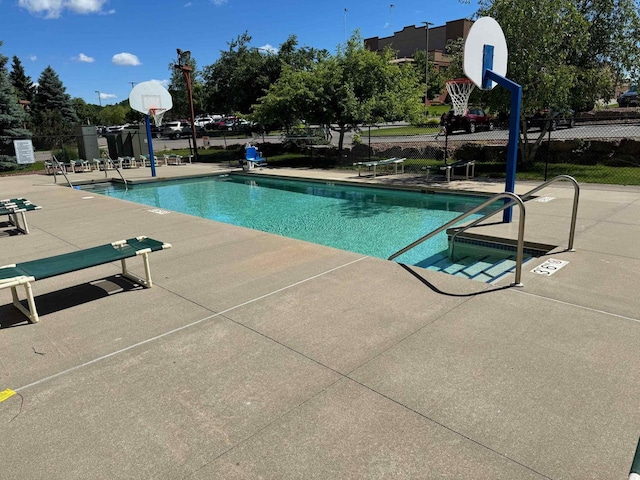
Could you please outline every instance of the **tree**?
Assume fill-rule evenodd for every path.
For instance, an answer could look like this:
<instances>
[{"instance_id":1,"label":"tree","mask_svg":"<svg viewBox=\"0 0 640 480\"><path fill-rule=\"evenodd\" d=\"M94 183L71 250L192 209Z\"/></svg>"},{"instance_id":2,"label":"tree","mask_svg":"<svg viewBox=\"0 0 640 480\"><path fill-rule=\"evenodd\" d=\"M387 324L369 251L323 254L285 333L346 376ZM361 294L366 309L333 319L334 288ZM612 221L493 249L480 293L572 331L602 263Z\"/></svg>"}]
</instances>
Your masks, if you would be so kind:
<instances>
[{"instance_id":1,"label":"tree","mask_svg":"<svg viewBox=\"0 0 640 480\"><path fill-rule=\"evenodd\" d=\"M221 52L220 57L215 63L204 68L203 75L205 90L207 94L205 102L206 108L209 112L226 113L238 112L249 113L252 106L280 76L286 66L295 70L308 71L319 61L328 56L328 51L307 47L298 47L296 35L292 35L282 43L277 51L267 51L250 45L251 37L246 32L228 43L230 49Z\"/></svg>"},{"instance_id":2,"label":"tree","mask_svg":"<svg viewBox=\"0 0 640 480\"><path fill-rule=\"evenodd\" d=\"M287 68L255 108L255 117L261 121L272 121L279 117L289 124L296 119L326 125L336 125L339 133L339 151L343 148L344 134L362 124L407 119L414 121L422 116L421 89L415 70L410 66L403 68L389 61L395 56L390 49L380 55L364 48L360 35L356 33L336 55L319 62L309 72Z\"/></svg>"},{"instance_id":3,"label":"tree","mask_svg":"<svg viewBox=\"0 0 640 480\"><path fill-rule=\"evenodd\" d=\"M543 128L534 142L528 143L527 115L546 108L550 116L553 111L582 110L589 108L599 98L611 98L614 83L624 74L637 79L640 44L640 21L635 0L520 0L516 2L509 0L480 0L479 16L487 15L496 19L504 31L509 51L508 77L523 87L523 111L520 150L523 163L531 162L547 131ZM495 111L508 111L508 93L503 89L497 88L485 97Z\"/></svg>"},{"instance_id":4,"label":"tree","mask_svg":"<svg viewBox=\"0 0 640 480\"><path fill-rule=\"evenodd\" d=\"M129 110L130 112L130 107L126 106L121 103L113 105L108 105L102 108L100 114L100 118L101 124L106 125L121 125L125 123L125 118Z\"/></svg>"},{"instance_id":5,"label":"tree","mask_svg":"<svg viewBox=\"0 0 640 480\"><path fill-rule=\"evenodd\" d=\"M5 155L12 156L14 152L13 140L29 138L31 135L29 131L24 128L24 124L26 116L22 107L19 103L13 87L10 81L6 66L8 59L0 54L0 156ZM3 42L0 41L0 48Z\"/></svg>"},{"instance_id":6,"label":"tree","mask_svg":"<svg viewBox=\"0 0 640 480\"><path fill-rule=\"evenodd\" d=\"M445 86L445 79L441 73L435 69L434 63L429 63L428 78L429 83L427 92L428 94L428 99L431 100L441 94ZM414 61L413 65L419 78L424 79L425 73L425 68L426 54L424 50L419 50L415 52L414 57L413 56ZM423 92L425 90L423 86Z\"/></svg>"},{"instance_id":7,"label":"tree","mask_svg":"<svg viewBox=\"0 0 640 480\"><path fill-rule=\"evenodd\" d=\"M83 99L76 97L71 100L71 104L79 119L81 123L89 125L96 125L100 124L100 115L101 107L97 105L93 104L87 104Z\"/></svg>"},{"instance_id":8,"label":"tree","mask_svg":"<svg viewBox=\"0 0 640 480\"><path fill-rule=\"evenodd\" d=\"M576 0L577 10L587 22L588 38L584 49L571 53L570 62L579 68L577 81L572 91L572 105L577 110L590 110L596 101L601 98L608 100L613 96L616 87L625 77L636 83L640 74L640 16L637 2L633 0Z\"/></svg>"},{"instance_id":9,"label":"tree","mask_svg":"<svg viewBox=\"0 0 640 480\"><path fill-rule=\"evenodd\" d=\"M73 128L79 121L76 113L72 105L71 99L55 71L48 65L39 77L37 91L32 104L34 140L39 148L50 148L59 143L63 143L74 136Z\"/></svg>"},{"instance_id":10,"label":"tree","mask_svg":"<svg viewBox=\"0 0 640 480\"><path fill-rule=\"evenodd\" d=\"M522 0L515 2L508 0L480 0L480 15L492 16L501 26L504 32L509 52L507 72L508 78L521 85L523 89L520 150L522 162L529 163L533 161L536 152L546 133L546 128L540 132L535 142L528 142L527 117L535 112L551 108L557 111L567 111L570 107L571 90L576 81L578 68L570 63L571 52L583 49L588 38L587 24L576 8L574 0ZM497 87L485 97L495 112L509 112L510 96L506 89Z\"/></svg>"},{"instance_id":11,"label":"tree","mask_svg":"<svg viewBox=\"0 0 640 480\"><path fill-rule=\"evenodd\" d=\"M12 63L12 69L9 75L11 83L16 90L16 94L20 100L31 102L33 101L35 94L36 88L29 76L27 76L20 60L17 56L13 56Z\"/></svg>"}]
</instances>

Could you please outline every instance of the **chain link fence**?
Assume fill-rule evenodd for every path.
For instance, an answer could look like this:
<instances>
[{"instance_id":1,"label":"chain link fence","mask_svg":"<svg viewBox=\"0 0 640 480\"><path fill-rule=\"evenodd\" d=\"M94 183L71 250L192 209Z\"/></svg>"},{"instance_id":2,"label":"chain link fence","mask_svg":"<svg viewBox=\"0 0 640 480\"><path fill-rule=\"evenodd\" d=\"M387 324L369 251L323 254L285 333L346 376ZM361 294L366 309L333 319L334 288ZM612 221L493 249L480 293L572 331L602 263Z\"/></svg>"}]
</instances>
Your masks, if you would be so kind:
<instances>
[{"instance_id":1,"label":"chain link fence","mask_svg":"<svg viewBox=\"0 0 640 480\"><path fill-rule=\"evenodd\" d=\"M613 112L580 115L570 122L552 124L550 120L540 123L521 136L518 160L518 178L522 180L543 180L562 174L570 175L580 182L640 185L640 112ZM475 160L475 177L502 178L506 174L506 153L509 133L505 122L496 122L482 130L478 124L475 133L461 131L439 133L439 127L428 128L388 126L368 126L360 128L359 139L339 162L345 168L355 163L378 160L392 157L405 158L405 172L416 173L428 171L437 179L443 165L462 160Z\"/></svg>"}]
</instances>

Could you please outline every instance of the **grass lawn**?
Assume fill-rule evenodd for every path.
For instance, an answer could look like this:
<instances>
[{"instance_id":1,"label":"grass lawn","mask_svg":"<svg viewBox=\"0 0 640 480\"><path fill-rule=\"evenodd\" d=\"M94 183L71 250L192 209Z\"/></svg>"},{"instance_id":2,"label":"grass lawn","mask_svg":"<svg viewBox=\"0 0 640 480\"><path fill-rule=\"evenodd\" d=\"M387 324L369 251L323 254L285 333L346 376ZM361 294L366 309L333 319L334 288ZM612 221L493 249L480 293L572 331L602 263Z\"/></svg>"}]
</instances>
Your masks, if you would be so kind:
<instances>
[{"instance_id":1,"label":"grass lawn","mask_svg":"<svg viewBox=\"0 0 640 480\"><path fill-rule=\"evenodd\" d=\"M559 175L569 175L575 178L579 183L593 183L623 185L640 185L640 168L628 167L614 167L599 165L580 165L564 163L548 164L546 179L550 179ZM539 162L525 168L520 168L516 173L517 180L545 180L545 163ZM476 163L476 175L493 178L505 178L505 163Z\"/></svg>"},{"instance_id":2,"label":"grass lawn","mask_svg":"<svg viewBox=\"0 0 640 480\"><path fill-rule=\"evenodd\" d=\"M424 126L406 126L382 128L371 128L371 137L400 136L421 135L426 134L437 134L440 128L438 123L434 125ZM364 138L368 137L369 133L368 129L363 129L361 133L361 137Z\"/></svg>"}]
</instances>

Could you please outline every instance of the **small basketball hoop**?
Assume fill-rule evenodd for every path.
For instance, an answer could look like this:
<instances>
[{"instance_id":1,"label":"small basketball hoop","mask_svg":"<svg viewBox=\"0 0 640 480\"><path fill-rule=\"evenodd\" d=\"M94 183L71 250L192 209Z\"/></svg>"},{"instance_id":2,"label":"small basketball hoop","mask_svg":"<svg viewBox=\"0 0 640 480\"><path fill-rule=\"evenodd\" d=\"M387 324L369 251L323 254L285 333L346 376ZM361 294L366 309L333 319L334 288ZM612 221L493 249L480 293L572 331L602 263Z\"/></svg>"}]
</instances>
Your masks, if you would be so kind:
<instances>
[{"instance_id":1,"label":"small basketball hoop","mask_svg":"<svg viewBox=\"0 0 640 480\"><path fill-rule=\"evenodd\" d=\"M467 78L460 78L447 81L446 83L446 87L451 99L455 115L464 115L467 109L469 97L475 86L471 80Z\"/></svg>"},{"instance_id":2,"label":"small basketball hoop","mask_svg":"<svg viewBox=\"0 0 640 480\"><path fill-rule=\"evenodd\" d=\"M162 123L162 119L164 115L167 110L166 108L150 108L149 111L149 116L153 117L154 121L154 124L159 127Z\"/></svg>"}]
</instances>

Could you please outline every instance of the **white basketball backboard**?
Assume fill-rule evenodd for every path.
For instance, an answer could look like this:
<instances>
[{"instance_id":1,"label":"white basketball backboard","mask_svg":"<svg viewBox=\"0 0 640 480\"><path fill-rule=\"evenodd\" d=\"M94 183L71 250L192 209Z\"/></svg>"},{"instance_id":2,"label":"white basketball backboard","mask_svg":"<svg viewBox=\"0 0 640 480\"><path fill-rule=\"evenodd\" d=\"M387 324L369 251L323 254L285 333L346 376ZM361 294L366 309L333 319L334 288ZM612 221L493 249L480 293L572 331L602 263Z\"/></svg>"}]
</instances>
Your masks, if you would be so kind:
<instances>
[{"instance_id":1,"label":"white basketball backboard","mask_svg":"<svg viewBox=\"0 0 640 480\"><path fill-rule=\"evenodd\" d=\"M465 74L479 88L483 88L484 66L484 49L485 45L489 45L493 46L493 66L490 70L505 78L507 71L508 52L506 40L502 29L496 20L490 17L482 17L475 21L470 30L466 39L464 47L463 66ZM493 81L490 88L494 88L497 84Z\"/></svg>"},{"instance_id":2,"label":"white basketball backboard","mask_svg":"<svg viewBox=\"0 0 640 480\"><path fill-rule=\"evenodd\" d=\"M170 110L173 105L172 98L169 92L160 83L153 81L147 81L136 84L131 91L129 97L129 101L131 108L139 112L149 115L151 109L159 109Z\"/></svg>"}]
</instances>

